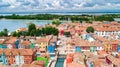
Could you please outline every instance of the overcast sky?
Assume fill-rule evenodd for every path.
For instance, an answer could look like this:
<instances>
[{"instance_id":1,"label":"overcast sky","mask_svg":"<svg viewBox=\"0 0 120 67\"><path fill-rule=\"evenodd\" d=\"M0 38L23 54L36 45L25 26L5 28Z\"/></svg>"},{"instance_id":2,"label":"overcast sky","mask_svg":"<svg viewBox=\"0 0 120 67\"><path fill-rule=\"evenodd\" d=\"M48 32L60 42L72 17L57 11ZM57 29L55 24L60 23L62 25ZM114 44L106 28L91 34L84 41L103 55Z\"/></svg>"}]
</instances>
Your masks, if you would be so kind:
<instances>
[{"instance_id":1,"label":"overcast sky","mask_svg":"<svg viewBox=\"0 0 120 67\"><path fill-rule=\"evenodd\" d=\"M101 12L103 11L108 12L120 12L120 0L0 0L0 12L35 12L50 11L60 11L64 12L65 11L74 12L78 11L76 12L85 12L83 11L87 12L92 11L92 12L96 11Z\"/></svg>"}]
</instances>

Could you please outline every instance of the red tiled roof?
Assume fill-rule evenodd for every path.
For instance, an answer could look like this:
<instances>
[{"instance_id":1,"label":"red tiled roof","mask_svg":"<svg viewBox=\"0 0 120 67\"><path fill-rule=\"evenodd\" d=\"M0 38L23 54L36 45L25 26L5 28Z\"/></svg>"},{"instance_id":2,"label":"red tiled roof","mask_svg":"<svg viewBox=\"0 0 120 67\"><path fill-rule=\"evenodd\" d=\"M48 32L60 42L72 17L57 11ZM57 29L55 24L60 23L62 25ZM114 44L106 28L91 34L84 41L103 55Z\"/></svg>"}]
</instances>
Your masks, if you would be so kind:
<instances>
[{"instance_id":1,"label":"red tiled roof","mask_svg":"<svg viewBox=\"0 0 120 67\"><path fill-rule=\"evenodd\" d=\"M23 45L31 45L31 42L29 41L24 41L19 44Z\"/></svg>"},{"instance_id":2,"label":"red tiled roof","mask_svg":"<svg viewBox=\"0 0 120 67\"><path fill-rule=\"evenodd\" d=\"M31 49L4 49L3 52L7 55L19 55L19 54L24 56L25 55L32 55L33 54L33 50Z\"/></svg>"},{"instance_id":3,"label":"red tiled roof","mask_svg":"<svg viewBox=\"0 0 120 67\"><path fill-rule=\"evenodd\" d=\"M9 37L8 39L7 37L7 41L6 39L4 43L7 44L14 44L16 42L17 38L15 37Z\"/></svg>"},{"instance_id":4,"label":"red tiled roof","mask_svg":"<svg viewBox=\"0 0 120 67\"><path fill-rule=\"evenodd\" d=\"M50 40L50 38L40 38L36 40L36 43L47 42L51 41Z\"/></svg>"}]
</instances>

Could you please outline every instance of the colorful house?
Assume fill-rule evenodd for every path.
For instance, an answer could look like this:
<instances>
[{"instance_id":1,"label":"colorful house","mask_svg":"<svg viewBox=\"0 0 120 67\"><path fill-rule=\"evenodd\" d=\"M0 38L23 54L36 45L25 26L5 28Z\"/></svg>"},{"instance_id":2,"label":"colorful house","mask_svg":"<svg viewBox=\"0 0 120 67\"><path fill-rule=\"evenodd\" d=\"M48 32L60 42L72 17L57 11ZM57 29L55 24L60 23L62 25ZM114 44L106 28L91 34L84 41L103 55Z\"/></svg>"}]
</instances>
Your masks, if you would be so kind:
<instances>
[{"instance_id":1,"label":"colorful house","mask_svg":"<svg viewBox=\"0 0 120 67\"><path fill-rule=\"evenodd\" d=\"M24 64L24 56L20 55L20 52L19 54L15 56L15 60L17 65L22 64Z\"/></svg>"},{"instance_id":2,"label":"colorful house","mask_svg":"<svg viewBox=\"0 0 120 67\"><path fill-rule=\"evenodd\" d=\"M2 47L2 49L6 49L7 47L8 46L3 44Z\"/></svg>"},{"instance_id":3,"label":"colorful house","mask_svg":"<svg viewBox=\"0 0 120 67\"><path fill-rule=\"evenodd\" d=\"M2 49L2 44L0 44L0 49Z\"/></svg>"},{"instance_id":4,"label":"colorful house","mask_svg":"<svg viewBox=\"0 0 120 67\"><path fill-rule=\"evenodd\" d=\"M4 52L7 57L8 61L8 63L9 65L14 64L16 63L15 58L15 57L17 54L17 50L13 49L5 49Z\"/></svg>"},{"instance_id":5,"label":"colorful house","mask_svg":"<svg viewBox=\"0 0 120 67\"><path fill-rule=\"evenodd\" d=\"M66 57L66 63L72 63L73 61L73 57L72 56L68 54Z\"/></svg>"},{"instance_id":6,"label":"colorful house","mask_svg":"<svg viewBox=\"0 0 120 67\"><path fill-rule=\"evenodd\" d=\"M0 49L4 48L3 47L3 42L5 41L1 40L0 41Z\"/></svg>"},{"instance_id":7,"label":"colorful house","mask_svg":"<svg viewBox=\"0 0 120 67\"><path fill-rule=\"evenodd\" d=\"M7 61L4 61L4 64L10 64L8 65L17 64L18 65L22 64L26 63L24 64L29 64L33 61L34 61L33 57L35 57L34 54L33 50L31 49L4 49L3 54L4 52L7 58ZM5 60L5 59L4 58L4 60Z\"/></svg>"},{"instance_id":8,"label":"colorful house","mask_svg":"<svg viewBox=\"0 0 120 67\"><path fill-rule=\"evenodd\" d=\"M92 52L96 52L98 50L103 50L102 43L101 43L97 41L93 41L95 42L91 42L90 51Z\"/></svg>"},{"instance_id":9,"label":"colorful house","mask_svg":"<svg viewBox=\"0 0 120 67\"><path fill-rule=\"evenodd\" d=\"M36 49L38 53L45 53L47 50L50 39L51 38L41 38L37 39L35 43L37 43L35 45L35 49Z\"/></svg>"},{"instance_id":10,"label":"colorful house","mask_svg":"<svg viewBox=\"0 0 120 67\"><path fill-rule=\"evenodd\" d=\"M55 52L55 48L56 48L54 44L52 45L51 43L48 47L48 52L50 53L54 53Z\"/></svg>"},{"instance_id":11,"label":"colorful house","mask_svg":"<svg viewBox=\"0 0 120 67\"><path fill-rule=\"evenodd\" d=\"M120 52L120 46L119 44L117 50L118 48L118 52Z\"/></svg>"},{"instance_id":12,"label":"colorful house","mask_svg":"<svg viewBox=\"0 0 120 67\"><path fill-rule=\"evenodd\" d=\"M48 46L48 52L53 53L55 52L55 50L57 43L57 36L52 36L50 40L50 44Z\"/></svg>"},{"instance_id":13,"label":"colorful house","mask_svg":"<svg viewBox=\"0 0 120 67\"><path fill-rule=\"evenodd\" d=\"M18 39L15 43L17 49L19 46L20 41Z\"/></svg>"},{"instance_id":14,"label":"colorful house","mask_svg":"<svg viewBox=\"0 0 120 67\"><path fill-rule=\"evenodd\" d=\"M29 49L31 44L31 42L27 40L23 40L25 41L20 42L19 47L19 49Z\"/></svg>"},{"instance_id":15,"label":"colorful house","mask_svg":"<svg viewBox=\"0 0 120 67\"><path fill-rule=\"evenodd\" d=\"M33 57L34 53L32 49L21 49L21 53L20 51L22 57L23 55L24 58L24 64L31 64L31 63L33 60L34 55Z\"/></svg>"},{"instance_id":16,"label":"colorful house","mask_svg":"<svg viewBox=\"0 0 120 67\"><path fill-rule=\"evenodd\" d=\"M76 46L76 52L81 52L81 47L80 46Z\"/></svg>"},{"instance_id":17,"label":"colorful house","mask_svg":"<svg viewBox=\"0 0 120 67\"><path fill-rule=\"evenodd\" d=\"M90 67L94 67L93 63L91 61L90 63Z\"/></svg>"},{"instance_id":18,"label":"colorful house","mask_svg":"<svg viewBox=\"0 0 120 67\"><path fill-rule=\"evenodd\" d=\"M37 62L44 61L44 65L43 63L44 67L48 67L47 66L49 62L49 59L45 57L37 57ZM32 65L34 63L33 61Z\"/></svg>"},{"instance_id":19,"label":"colorful house","mask_svg":"<svg viewBox=\"0 0 120 67\"><path fill-rule=\"evenodd\" d=\"M95 41L93 37L92 38L92 34L87 34L85 38L87 40L90 42L91 42Z\"/></svg>"},{"instance_id":20,"label":"colorful house","mask_svg":"<svg viewBox=\"0 0 120 67\"><path fill-rule=\"evenodd\" d=\"M22 64L32 64L30 63L35 60L33 58L34 56L35 58L34 53L32 49L19 49L17 53L18 53L15 57L16 64L19 64L17 65Z\"/></svg>"},{"instance_id":21,"label":"colorful house","mask_svg":"<svg viewBox=\"0 0 120 67\"><path fill-rule=\"evenodd\" d=\"M6 39L1 39L0 42L0 49L8 48L6 47L8 46L4 45L3 44L5 40Z\"/></svg>"},{"instance_id":22,"label":"colorful house","mask_svg":"<svg viewBox=\"0 0 120 67\"><path fill-rule=\"evenodd\" d=\"M70 53L74 53L75 51L75 45L73 44L67 44L65 47L66 50L64 51L69 54Z\"/></svg>"},{"instance_id":23,"label":"colorful house","mask_svg":"<svg viewBox=\"0 0 120 67\"><path fill-rule=\"evenodd\" d=\"M30 46L31 49L34 49L35 48L35 44L33 42Z\"/></svg>"},{"instance_id":24,"label":"colorful house","mask_svg":"<svg viewBox=\"0 0 120 67\"><path fill-rule=\"evenodd\" d=\"M96 50L96 46L90 46L90 50L91 52L95 52Z\"/></svg>"},{"instance_id":25,"label":"colorful house","mask_svg":"<svg viewBox=\"0 0 120 67\"><path fill-rule=\"evenodd\" d=\"M107 41L104 45L104 50L107 52L112 51L112 45L108 42Z\"/></svg>"},{"instance_id":26,"label":"colorful house","mask_svg":"<svg viewBox=\"0 0 120 67\"><path fill-rule=\"evenodd\" d=\"M5 40L4 45L5 47L6 45L8 49L16 48L15 41L16 43L17 39L16 37L9 37Z\"/></svg>"},{"instance_id":27,"label":"colorful house","mask_svg":"<svg viewBox=\"0 0 120 67\"><path fill-rule=\"evenodd\" d=\"M3 51L4 50L0 49L0 64L7 65L5 64L9 64L8 63L6 56Z\"/></svg>"},{"instance_id":28,"label":"colorful house","mask_svg":"<svg viewBox=\"0 0 120 67\"><path fill-rule=\"evenodd\" d=\"M120 42L117 40L114 40L110 41L110 42L112 49L111 50L115 52L119 51L118 50L118 46Z\"/></svg>"}]
</instances>

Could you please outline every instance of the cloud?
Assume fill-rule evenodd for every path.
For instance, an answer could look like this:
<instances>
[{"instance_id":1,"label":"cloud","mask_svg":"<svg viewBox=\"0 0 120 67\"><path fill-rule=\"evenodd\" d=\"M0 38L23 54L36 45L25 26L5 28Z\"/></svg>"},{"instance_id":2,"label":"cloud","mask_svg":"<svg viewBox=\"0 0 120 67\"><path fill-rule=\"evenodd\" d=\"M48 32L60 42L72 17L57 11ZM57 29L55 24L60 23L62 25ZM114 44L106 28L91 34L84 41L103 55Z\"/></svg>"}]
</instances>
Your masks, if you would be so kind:
<instances>
[{"instance_id":1,"label":"cloud","mask_svg":"<svg viewBox=\"0 0 120 67\"><path fill-rule=\"evenodd\" d=\"M60 11L65 10L73 10L71 11L75 10L82 11L87 11L89 10L94 11L92 10L96 11L96 9L103 10L108 10L106 9L113 10L120 10L120 0L0 0L0 12L4 11L2 10L7 11L16 11L17 9L18 13L20 11L35 11L50 10L62 10Z\"/></svg>"}]
</instances>

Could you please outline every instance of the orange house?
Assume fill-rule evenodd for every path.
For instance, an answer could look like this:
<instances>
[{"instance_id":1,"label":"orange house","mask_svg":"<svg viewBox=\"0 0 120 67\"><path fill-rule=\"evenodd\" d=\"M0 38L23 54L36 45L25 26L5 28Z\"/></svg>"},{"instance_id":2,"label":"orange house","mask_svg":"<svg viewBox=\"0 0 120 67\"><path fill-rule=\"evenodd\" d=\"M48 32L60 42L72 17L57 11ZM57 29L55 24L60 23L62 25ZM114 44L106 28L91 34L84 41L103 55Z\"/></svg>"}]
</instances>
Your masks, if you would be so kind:
<instances>
[{"instance_id":1,"label":"orange house","mask_svg":"<svg viewBox=\"0 0 120 67\"><path fill-rule=\"evenodd\" d=\"M73 59L73 57L69 55L67 55L66 59L66 63L72 63Z\"/></svg>"},{"instance_id":2,"label":"orange house","mask_svg":"<svg viewBox=\"0 0 120 67\"><path fill-rule=\"evenodd\" d=\"M33 57L36 57L34 55L34 51L31 49L5 49L4 52L7 57L8 61L8 63L9 65L14 64L32 64L30 63L35 60L34 59ZM21 57L21 58L20 59L20 57Z\"/></svg>"},{"instance_id":3,"label":"orange house","mask_svg":"<svg viewBox=\"0 0 120 67\"><path fill-rule=\"evenodd\" d=\"M34 53L32 49L22 49L21 51L20 49L20 53L24 58L24 64L31 64L31 63L33 60L33 54L34 56L33 52Z\"/></svg>"},{"instance_id":4,"label":"orange house","mask_svg":"<svg viewBox=\"0 0 120 67\"><path fill-rule=\"evenodd\" d=\"M117 41L113 41L111 42L112 46L112 51L118 51L118 45L120 42L116 40Z\"/></svg>"},{"instance_id":5,"label":"orange house","mask_svg":"<svg viewBox=\"0 0 120 67\"><path fill-rule=\"evenodd\" d=\"M8 61L8 63L9 65L14 64L16 63L15 58L16 54L17 56L18 54L17 50L18 51L17 49L5 49L4 52L7 57Z\"/></svg>"}]
</instances>

